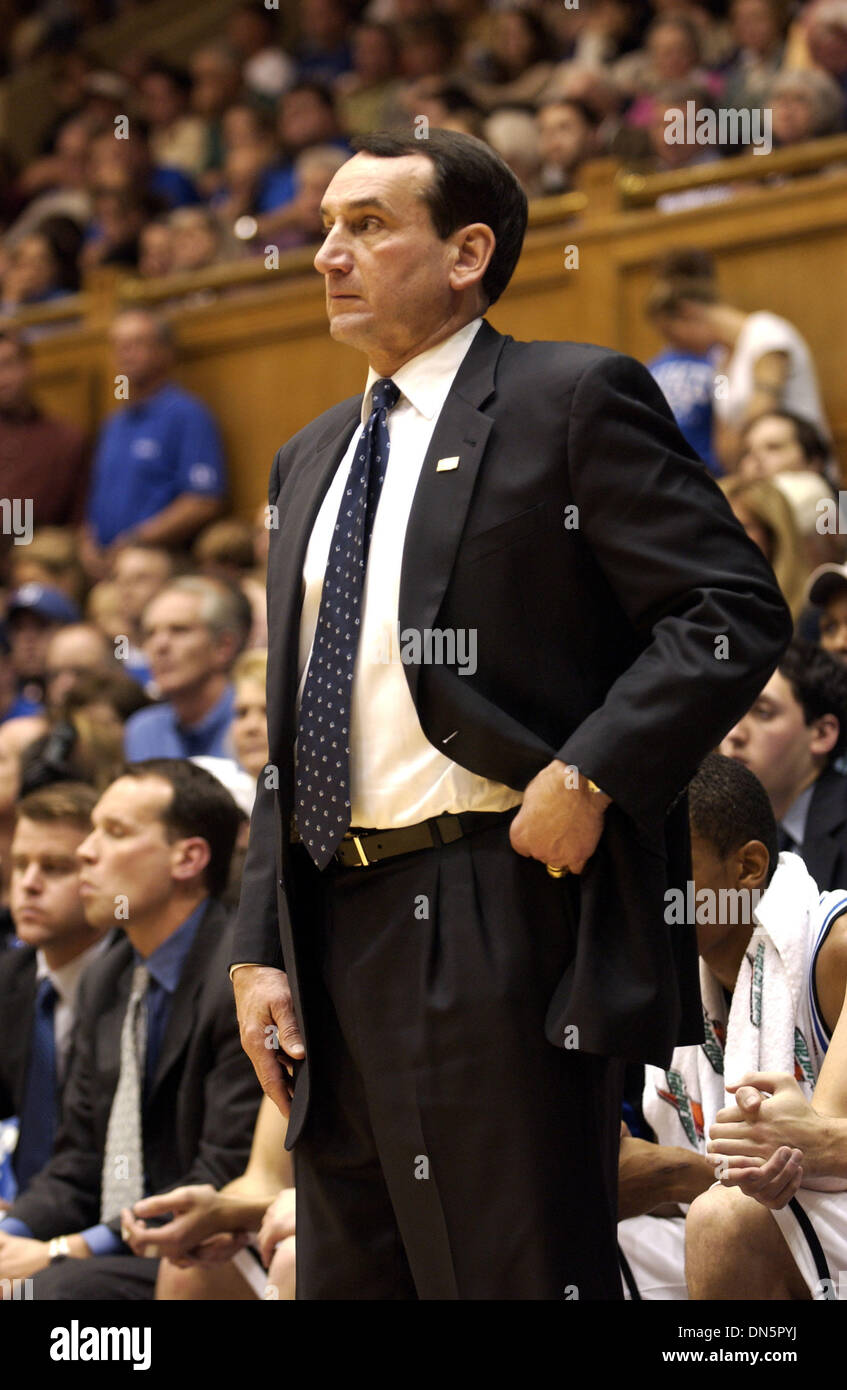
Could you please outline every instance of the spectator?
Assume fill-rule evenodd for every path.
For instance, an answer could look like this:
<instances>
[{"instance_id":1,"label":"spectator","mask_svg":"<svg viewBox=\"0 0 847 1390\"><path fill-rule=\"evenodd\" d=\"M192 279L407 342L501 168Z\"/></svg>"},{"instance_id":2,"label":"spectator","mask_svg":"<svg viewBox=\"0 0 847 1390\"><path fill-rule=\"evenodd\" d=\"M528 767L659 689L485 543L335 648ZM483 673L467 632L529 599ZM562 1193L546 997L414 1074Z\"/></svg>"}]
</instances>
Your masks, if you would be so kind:
<instances>
[{"instance_id":1,"label":"spectator","mask_svg":"<svg viewBox=\"0 0 847 1390\"><path fill-rule=\"evenodd\" d=\"M346 0L300 0L300 39L293 52L299 78L331 83L351 69L351 52L349 40L350 7Z\"/></svg>"},{"instance_id":2,"label":"spectator","mask_svg":"<svg viewBox=\"0 0 847 1390\"><path fill-rule=\"evenodd\" d=\"M233 669L233 682L235 695L232 728L232 743L236 762L255 779L259 777L267 766L269 754L266 711L267 650L249 650L240 656Z\"/></svg>"},{"instance_id":3,"label":"spectator","mask_svg":"<svg viewBox=\"0 0 847 1390\"><path fill-rule=\"evenodd\" d=\"M207 133L207 161L205 169L196 180L197 187L205 197L216 191L223 162L223 117L228 107L238 102L241 94L241 70L237 56L227 43L210 42L194 50L189 61L192 82L191 105L194 112L204 120Z\"/></svg>"},{"instance_id":4,"label":"spectator","mask_svg":"<svg viewBox=\"0 0 847 1390\"><path fill-rule=\"evenodd\" d=\"M468 89L480 106L489 111L498 106L524 104L534 105L540 100L553 75L555 47L543 19L534 10L511 4L497 11L493 20L491 49L487 60L492 81L471 81ZM455 36L451 28L452 39L448 49L445 40L443 65L439 68L420 66L416 75L434 71L445 72L455 56ZM409 72L408 60L404 69Z\"/></svg>"},{"instance_id":5,"label":"spectator","mask_svg":"<svg viewBox=\"0 0 847 1390\"><path fill-rule=\"evenodd\" d=\"M35 530L30 544L11 550L9 570L13 587L20 588L33 583L59 590L78 605L82 602L86 586L85 574L79 561L76 534L70 527L45 526Z\"/></svg>"},{"instance_id":6,"label":"spectator","mask_svg":"<svg viewBox=\"0 0 847 1390\"><path fill-rule=\"evenodd\" d=\"M95 624L112 640L122 635L123 622L117 586L111 581L102 580L92 586L87 596L85 615L87 620Z\"/></svg>"},{"instance_id":7,"label":"spectator","mask_svg":"<svg viewBox=\"0 0 847 1390\"><path fill-rule=\"evenodd\" d=\"M166 216L160 215L145 223L139 236L139 246L137 268L139 276L145 279L156 278L170 274L173 267L173 233L172 228Z\"/></svg>"},{"instance_id":8,"label":"spectator","mask_svg":"<svg viewBox=\"0 0 847 1390\"><path fill-rule=\"evenodd\" d=\"M46 702L49 710L55 711L73 688L79 676L87 672L105 677L117 670L113 648L103 633L94 625L83 623L70 623L58 630L51 639L47 648L45 676L46 686Z\"/></svg>"},{"instance_id":9,"label":"spectator","mask_svg":"<svg viewBox=\"0 0 847 1390\"><path fill-rule=\"evenodd\" d=\"M116 139L114 132L106 132L92 140L89 165L89 185L91 191L110 189L124 192L130 188L139 196L143 195L159 200L159 205L165 209L192 204L199 201L199 196L192 182L182 170L169 166L156 164L152 157L149 144L149 127L139 117L131 121L126 138ZM89 228L89 236L97 235L96 225Z\"/></svg>"},{"instance_id":10,"label":"spectator","mask_svg":"<svg viewBox=\"0 0 847 1390\"><path fill-rule=\"evenodd\" d=\"M808 569L801 539L790 504L781 490L765 479L748 479L735 476L721 480L721 487L736 516L750 538L756 543L771 565L782 593L796 622L802 612Z\"/></svg>"},{"instance_id":11,"label":"spectator","mask_svg":"<svg viewBox=\"0 0 847 1390\"><path fill-rule=\"evenodd\" d=\"M74 603L58 590L37 584L28 584L12 593L7 604L6 628L10 649L11 663L17 679L19 692L29 699L39 700L43 699L46 676L47 649L54 634L61 626L79 621L79 610Z\"/></svg>"},{"instance_id":12,"label":"spectator","mask_svg":"<svg viewBox=\"0 0 847 1390\"><path fill-rule=\"evenodd\" d=\"M219 263L223 258L223 237L220 221L209 209L200 207L174 209L169 218L169 225L171 232L169 269L172 273L197 270Z\"/></svg>"},{"instance_id":13,"label":"spectator","mask_svg":"<svg viewBox=\"0 0 847 1390\"><path fill-rule=\"evenodd\" d=\"M751 421L741 434L742 451L737 472L744 478L769 478L782 492L791 508L797 530L804 547L808 570L828 561L842 559L843 541L837 532L821 526L822 509L827 504L837 511L831 478L837 474L827 442L813 423L789 411L768 411Z\"/></svg>"},{"instance_id":14,"label":"spectator","mask_svg":"<svg viewBox=\"0 0 847 1390\"><path fill-rule=\"evenodd\" d=\"M48 302L76 292L80 288L77 262L82 236L76 224L66 217L53 217L42 222L39 230L23 237L11 248L7 268L2 277L0 315L14 314L17 309Z\"/></svg>"},{"instance_id":15,"label":"spectator","mask_svg":"<svg viewBox=\"0 0 847 1390\"><path fill-rule=\"evenodd\" d=\"M816 65L835 80L847 104L847 3L843 0L823 0L809 8L806 32L809 54Z\"/></svg>"},{"instance_id":16,"label":"spectator","mask_svg":"<svg viewBox=\"0 0 847 1390\"><path fill-rule=\"evenodd\" d=\"M96 188L92 195L93 216L79 260L82 270L88 270L101 265L121 265L137 272L141 251L141 236L146 222L152 217L160 214L163 204L159 197L142 193L128 184L123 188L112 187Z\"/></svg>"},{"instance_id":17,"label":"spectator","mask_svg":"<svg viewBox=\"0 0 847 1390\"><path fill-rule=\"evenodd\" d=\"M90 118L77 114L65 121L58 131L54 152L25 166L18 184L19 194L27 200L24 209L4 233L4 243L8 249L25 237L39 231L44 221L55 216L69 218L82 230L92 213L88 180L88 164L90 143L94 132Z\"/></svg>"},{"instance_id":18,"label":"spectator","mask_svg":"<svg viewBox=\"0 0 847 1390\"><path fill-rule=\"evenodd\" d=\"M723 89L721 81L701 66L701 44L698 30L691 20L680 14L666 14L656 18L650 26L645 47L640 53L623 59L614 69L614 77L623 90L633 98L626 115L627 124L637 127L645 127L652 124L654 117L654 99L659 91L671 84L701 87L707 99L715 99Z\"/></svg>"},{"instance_id":19,"label":"spectator","mask_svg":"<svg viewBox=\"0 0 847 1390\"><path fill-rule=\"evenodd\" d=\"M733 36L738 46L736 54L724 73L726 85L725 93L726 105L730 107L750 108L763 105L784 60L785 42L790 12L786 0L733 0L730 13Z\"/></svg>"},{"instance_id":20,"label":"spectator","mask_svg":"<svg viewBox=\"0 0 847 1390\"><path fill-rule=\"evenodd\" d=\"M825 72L809 69L784 72L776 76L768 89L766 100L772 109L772 137L775 148L783 148L838 132L844 129L844 99L836 81Z\"/></svg>"},{"instance_id":21,"label":"spectator","mask_svg":"<svg viewBox=\"0 0 847 1390\"><path fill-rule=\"evenodd\" d=\"M198 755L231 757L229 732L235 698L229 675L235 660L245 644L252 623L249 603L236 588L201 576L186 576L170 581L149 603L143 615L145 646L153 678L164 703L139 712L126 725L125 749L128 760L137 761L150 756L187 757Z\"/></svg>"},{"instance_id":22,"label":"spectator","mask_svg":"<svg viewBox=\"0 0 847 1390\"><path fill-rule=\"evenodd\" d=\"M210 577L237 583L255 569L254 531L250 524L232 517L211 524L198 535L192 547L192 561L198 571Z\"/></svg>"},{"instance_id":23,"label":"spectator","mask_svg":"<svg viewBox=\"0 0 847 1390\"><path fill-rule=\"evenodd\" d=\"M544 101L536 117L540 142L540 151L542 162L541 183L544 193L555 194L569 191L574 187L575 177L582 164L599 153L598 140L599 117L594 109L579 99L558 97Z\"/></svg>"},{"instance_id":24,"label":"spectator","mask_svg":"<svg viewBox=\"0 0 847 1390\"><path fill-rule=\"evenodd\" d=\"M260 3L250 3L237 3L229 13L226 23L226 41L241 63L244 85L260 99L272 102L293 82L296 72L294 64L277 44L277 22L274 12L266 8Z\"/></svg>"},{"instance_id":25,"label":"spectator","mask_svg":"<svg viewBox=\"0 0 847 1390\"><path fill-rule=\"evenodd\" d=\"M81 863L80 888L88 923L101 929L115 925L115 902L126 901L121 937L87 972L79 992L75 1046L63 1098L62 1124L54 1157L0 1222L0 1275L34 1276L33 1295L40 1299L152 1298L159 1260L127 1254L121 1238L121 1213L143 1197L181 1185L210 1183L217 1188L244 1171L261 1093L242 1048L226 968L231 939L225 913L216 900L225 885L240 813L216 779L187 761L161 759L127 770L101 797L92 813L93 830L76 852ZM133 1045L142 1008L148 1021L142 1058ZM64 1234L66 1259L53 1264L49 1241Z\"/></svg>"},{"instance_id":26,"label":"spectator","mask_svg":"<svg viewBox=\"0 0 847 1390\"><path fill-rule=\"evenodd\" d=\"M662 332L695 353L716 352L716 370L722 378L720 393L716 391L714 408L717 419L715 449L724 467L734 467L739 457L743 427L755 416L778 407L812 421L828 439L830 433L823 410L811 350L796 328L785 319L766 311L748 312L723 301L719 295L710 258L698 252L688 251L668 254L663 263L662 282L651 296L651 311Z\"/></svg>"},{"instance_id":27,"label":"spectator","mask_svg":"<svg viewBox=\"0 0 847 1390\"><path fill-rule=\"evenodd\" d=\"M703 87L682 82L662 87L652 99L648 132L649 144L653 154L653 168L656 173L671 173L720 162L721 152L714 146L704 146L693 141L670 138L676 131L671 122L678 120L680 112L694 111L696 119L701 113L714 111L712 99ZM656 209L666 214L725 201L735 193L730 184L712 184L661 194L656 200Z\"/></svg>"},{"instance_id":28,"label":"spectator","mask_svg":"<svg viewBox=\"0 0 847 1390\"><path fill-rule=\"evenodd\" d=\"M111 415L102 428L96 449L87 514L87 533L84 539L84 558L93 572L102 571L107 552L133 539L172 546L188 541L220 510L226 486L222 448L217 426L205 405L170 380L176 355L171 325L148 311L128 310L119 314L112 325L111 340L117 373L128 382L129 403Z\"/></svg>"},{"instance_id":29,"label":"spectator","mask_svg":"<svg viewBox=\"0 0 847 1390\"><path fill-rule=\"evenodd\" d=\"M396 34L392 26L368 21L358 24L351 35L352 71L339 78L335 85L344 129L352 135L365 134L376 129L386 129L398 123L401 113L398 76L399 50Z\"/></svg>"},{"instance_id":30,"label":"spectator","mask_svg":"<svg viewBox=\"0 0 847 1390\"><path fill-rule=\"evenodd\" d=\"M399 97L400 105L404 108L407 122L419 116L426 117L431 127L459 131L482 139L482 111L461 82L445 80L440 78L426 78L402 88Z\"/></svg>"},{"instance_id":31,"label":"spectator","mask_svg":"<svg viewBox=\"0 0 847 1390\"><path fill-rule=\"evenodd\" d=\"M0 1117L19 1116L19 1136L12 1163L19 1195L51 1158L76 1018L76 1002L81 973L107 946L108 927L88 925L79 893L80 866L75 851L90 832L90 815L98 796L94 790L83 784L68 783L26 796L18 806L11 850L10 910L23 949L0 953Z\"/></svg>"},{"instance_id":32,"label":"spectator","mask_svg":"<svg viewBox=\"0 0 847 1390\"><path fill-rule=\"evenodd\" d=\"M821 648L842 664L847 665L847 564L825 564L817 569L809 578L808 593L809 602L819 611L819 639Z\"/></svg>"},{"instance_id":33,"label":"spectator","mask_svg":"<svg viewBox=\"0 0 847 1390\"><path fill-rule=\"evenodd\" d=\"M656 302L651 294L646 305L646 315L667 338L668 346L646 364L663 393L686 440L714 476L719 477L724 473L712 447L713 418L713 402L715 387L715 366L709 354L692 351L675 337L673 326L661 312L657 312ZM662 307L664 290L657 303Z\"/></svg>"},{"instance_id":34,"label":"spectator","mask_svg":"<svg viewBox=\"0 0 847 1390\"><path fill-rule=\"evenodd\" d=\"M174 574L174 557L165 547L135 543L124 546L116 554L113 565L113 577L118 599L118 634L124 637L125 644L120 657L128 674L146 688L151 679L149 664L141 648L143 637L141 623L143 612L149 602Z\"/></svg>"},{"instance_id":35,"label":"spectator","mask_svg":"<svg viewBox=\"0 0 847 1390\"><path fill-rule=\"evenodd\" d=\"M181 169L192 181L204 172L209 163L209 133L205 120L199 115L190 113L191 78L185 70L160 60L149 62L140 84L139 99L140 114L149 126L149 147L154 162L161 166Z\"/></svg>"},{"instance_id":36,"label":"spectator","mask_svg":"<svg viewBox=\"0 0 847 1390\"><path fill-rule=\"evenodd\" d=\"M14 833L16 808L21 792L23 755L33 742L44 734L47 726L45 718L39 714L6 717L0 724L0 920L0 934L5 935L10 877L10 850Z\"/></svg>"},{"instance_id":37,"label":"spectator","mask_svg":"<svg viewBox=\"0 0 847 1390\"><path fill-rule=\"evenodd\" d=\"M737 759L756 774L768 794L779 826L779 846L800 855L822 893L847 882L847 779L835 766L847 746L847 670L831 656L808 642L795 638L751 709L725 737L720 752Z\"/></svg>"},{"instance_id":38,"label":"spectator","mask_svg":"<svg viewBox=\"0 0 847 1390\"><path fill-rule=\"evenodd\" d=\"M77 522L82 519L88 472L88 453L84 434L76 426L48 415L37 405L33 392L33 370L31 350L22 335L10 329L0 330L0 456L2 460L3 494L11 498L32 499L32 526L59 526Z\"/></svg>"},{"instance_id":39,"label":"spectator","mask_svg":"<svg viewBox=\"0 0 847 1390\"><path fill-rule=\"evenodd\" d=\"M483 133L485 140L515 173L528 197L540 196L541 191L541 159L539 133L534 116L528 111L502 107L492 112L484 122Z\"/></svg>"}]
</instances>

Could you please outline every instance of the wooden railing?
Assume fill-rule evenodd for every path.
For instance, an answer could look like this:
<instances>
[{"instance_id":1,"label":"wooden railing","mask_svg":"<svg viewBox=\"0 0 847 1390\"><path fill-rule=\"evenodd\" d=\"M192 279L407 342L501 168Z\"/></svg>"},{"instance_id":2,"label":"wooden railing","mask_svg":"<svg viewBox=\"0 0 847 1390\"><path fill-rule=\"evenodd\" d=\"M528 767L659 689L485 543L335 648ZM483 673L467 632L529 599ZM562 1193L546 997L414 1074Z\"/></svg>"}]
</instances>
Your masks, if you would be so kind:
<instances>
[{"instance_id":1,"label":"wooden railing","mask_svg":"<svg viewBox=\"0 0 847 1390\"><path fill-rule=\"evenodd\" d=\"M623 209L639 208L654 204L661 195L720 185L758 182L781 176L793 177L818 172L830 165L847 164L847 134L817 140L759 155L751 153L665 174L635 172L623 169L617 173L615 183Z\"/></svg>"}]
</instances>

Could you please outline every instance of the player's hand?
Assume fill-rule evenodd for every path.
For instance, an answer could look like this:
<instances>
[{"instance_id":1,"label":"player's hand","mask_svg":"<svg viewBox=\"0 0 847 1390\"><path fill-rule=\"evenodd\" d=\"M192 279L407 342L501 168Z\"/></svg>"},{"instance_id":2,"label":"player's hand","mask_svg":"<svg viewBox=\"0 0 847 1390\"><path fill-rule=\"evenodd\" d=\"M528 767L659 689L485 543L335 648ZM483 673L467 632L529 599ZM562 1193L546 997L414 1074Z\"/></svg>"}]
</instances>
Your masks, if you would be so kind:
<instances>
[{"instance_id":1,"label":"player's hand","mask_svg":"<svg viewBox=\"0 0 847 1390\"><path fill-rule=\"evenodd\" d=\"M735 1095L736 1105L719 1110L711 1130L706 1152L731 1157L751 1157L766 1161L779 1149L785 1147L802 1150L807 1170L821 1133L822 1119L809 1104L794 1077L787 1073L752 1073L725 1088Z\"/></svg>"},{"instance_id":2,"label":"player's hand","mask_svg":"<svg viewBox=\"0 0 847 1390\"><path fill-rule=\"evenodd\" d=\"M175 1259L218 1231L220 1222L218 1193L211 1184L179 1187L170 1192L145 1198L137 1202L132 1209L124 1209L121 1214L121 1236L136 1255ZM172 1219L163 1225L149 1226L150 1219L168 1216Z\"/></svg>"},{"instance_id":3,"label":"player's hand","mask_svg":"<svg viewBox=\"0 0 847 1390\"><path fill-rule=\"evenodd\" d=\"M768 1209L779 1209L787 1205L802 1184L803 1176L803 1156L800 1150L782 1145L766 1160L742 1156L708 1155L709 1161L715 1164L715 1174L724 1187L738 1186L745 1195L753 1198Z\"/></svg>"},{"instance_id":4,"label":"player's hand","mask_svg":"<svg viewBox=\"0 0 847 1390\"><path fill-rule=\"evenodd\" d=\"M306 1053L296 1018L286 972L272 967L246 965L233 973L232 978L242 1046L253 1064L262 1089L277 1106L283 1116L288 1116L294 1089L294 1061L301 1061Z\"/></svg>"},{"instance_id":5,"label":"player's hand","mask_svg":"<svg viewBox=\"0 0 847 1390\"><path fill-rule=\"evenodd\" d=\"M527 786L521 806L510 826L510 842L517 853L556 867L566 867L573 873L579 874L596 849L603 830L603 813L611 799L603 793L594 792L576 770L555 758Z\"/></svg>"},{"instance_id":6,"label":"player's hand","mask_svg":"<svg viewBox=\"0 0 847 1390\"><path fill-rule=\"evenodd\" d=\"M287 1188L282 1191L267 1209L261 1225L258 1238L259 1252L266 1269L270 1266L275 1247L282 1241L293 1235L295 1230L295 1188Z\"/></svg>"}]
</instances>

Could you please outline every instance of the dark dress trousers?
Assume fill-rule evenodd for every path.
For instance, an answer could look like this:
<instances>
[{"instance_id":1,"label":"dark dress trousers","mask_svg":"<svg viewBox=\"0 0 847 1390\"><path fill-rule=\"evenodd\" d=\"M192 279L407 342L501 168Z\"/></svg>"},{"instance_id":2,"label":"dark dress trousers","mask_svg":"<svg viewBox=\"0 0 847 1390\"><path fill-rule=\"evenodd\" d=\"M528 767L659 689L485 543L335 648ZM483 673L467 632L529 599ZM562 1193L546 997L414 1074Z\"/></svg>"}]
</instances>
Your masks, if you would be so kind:
<instances>
[{"instance_id":1,"label":"dark dress trousers","mask_svg":"<svg viewBox=\"0 0 847 1390\"><path fill-rule=\"evenodd\" d=\"M224 908L210 899L182 970L172 1001L156 1069L142 1115L145 1178L149 1193L165 1192L179 1185L206 1183L219 1187L243 1172L249 1155L254 1124L261 1095L251 1066L242 1049L226 967L232 953L232 928ZM109 1116L119 1074L121 1029L130 994L135 954L125 935L88 968L79 986L75 1039L63 1096L62 1119L53 1158L12 1206L9 1215L24 1222L38 1240L95 1227L100 1218L101 1176ZM152 1297L158 1262L123 1254L60 1261L34 1276L35 1295L40 1298L94 1299ZM118 1217L109 1225L119 1233Z\"/></svg>"},{"instance_id":2,"label":"dark dress trousers","mask_svg":"<svg viewBox=\"0 0 847 1390\"><path fill-rule=\"evenodd\" d=\"M436 424L419 479L406 533L400 582L399 629L476 629L477 669L469 675L447 665L405 665L412 698L426 738L466 769L521 790L554 757L576 766L612 797L600 844L579 879L555 880L509 847L508 818L454 843L361 869L314 870L301 847L290 843L303 556L321 502L359 422L361 396L342 402L296 435L274 459L268 495L280 521L270 539L268 705L270 757L279 781L259 777L232 959L286 968L305 1041L286 1142L294 1150L298 1191L298 1298L617 1298L614 1221L621 1059L667 1064L674 1045L702 1037L694 930L665 923L665 891L690 877L685 789L700 761L754 700L791 636L791 622L771 571L680 434L647 369L619 353L572 343L518 343L483 324L467 353ZM437 470L444 456L459 456L458 468Z\"/></svg>"},{"instance_id":3,"label":"dark dress trousers","mask_svg":"<svg viewBox=\"0 0 847 1390\"><path fill-rule=\"evenodd\" d=\"M0 952L0 1118L23 1115L27 1088L37 987L35 948L24 946ZM57 1118L60 1097L57 1091L54 1100ZM13 1167L21 1142L12 1160Z\"/></svg>"}]
</instances>

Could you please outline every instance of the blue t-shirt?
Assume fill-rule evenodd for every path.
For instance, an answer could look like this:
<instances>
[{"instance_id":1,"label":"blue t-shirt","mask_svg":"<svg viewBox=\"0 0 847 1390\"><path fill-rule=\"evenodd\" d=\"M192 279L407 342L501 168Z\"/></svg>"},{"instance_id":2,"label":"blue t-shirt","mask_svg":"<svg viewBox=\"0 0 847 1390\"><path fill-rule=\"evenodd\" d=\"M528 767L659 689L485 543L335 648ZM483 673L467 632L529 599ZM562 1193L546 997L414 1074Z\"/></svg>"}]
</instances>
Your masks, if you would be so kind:
<instances>
[{"instance_id":1,"label":"blue t-shirt","mask_svg":"<svg viewBox=\"0 0 847 1390\"><path fill-rule=\"evenodd\" d=\"M723 469L714 454L712 446L712 428L715 368L710 358L671 348L652 359L647 366L666 398L682 434L715 477L723 476Z\"/></svg>"},{"instance_id":2,"label":"blue t-shirt","mask_svg":"<svg viewBox=\"0 0 847 1390\"><path fill-rule=\"evenodd\" d=\"M220 699L203 719L190 727L179 725L173 706L165 702L138 710L127 720L124 731L124 752L127 762L143 761L148 758L186 758L198 756L231 757L229 733L234 711L234 688L229 684Z\"/></svg>"},{"instance_id":3,"label":"blue t-shirt","mask_svg":"<svg viewBox=\"0 0 847 1390\"><path fill-rule=\"evenodd\" d=\"M117 536L164 509L179 496L188 493L217 498L226 493L226 476L220 432L208 408L198 399L174 384L166 384L148 398L118 410L103 424L96 450L87 510L88 520L100 545L109 545Z\"/></svg>"}]
</instances>

